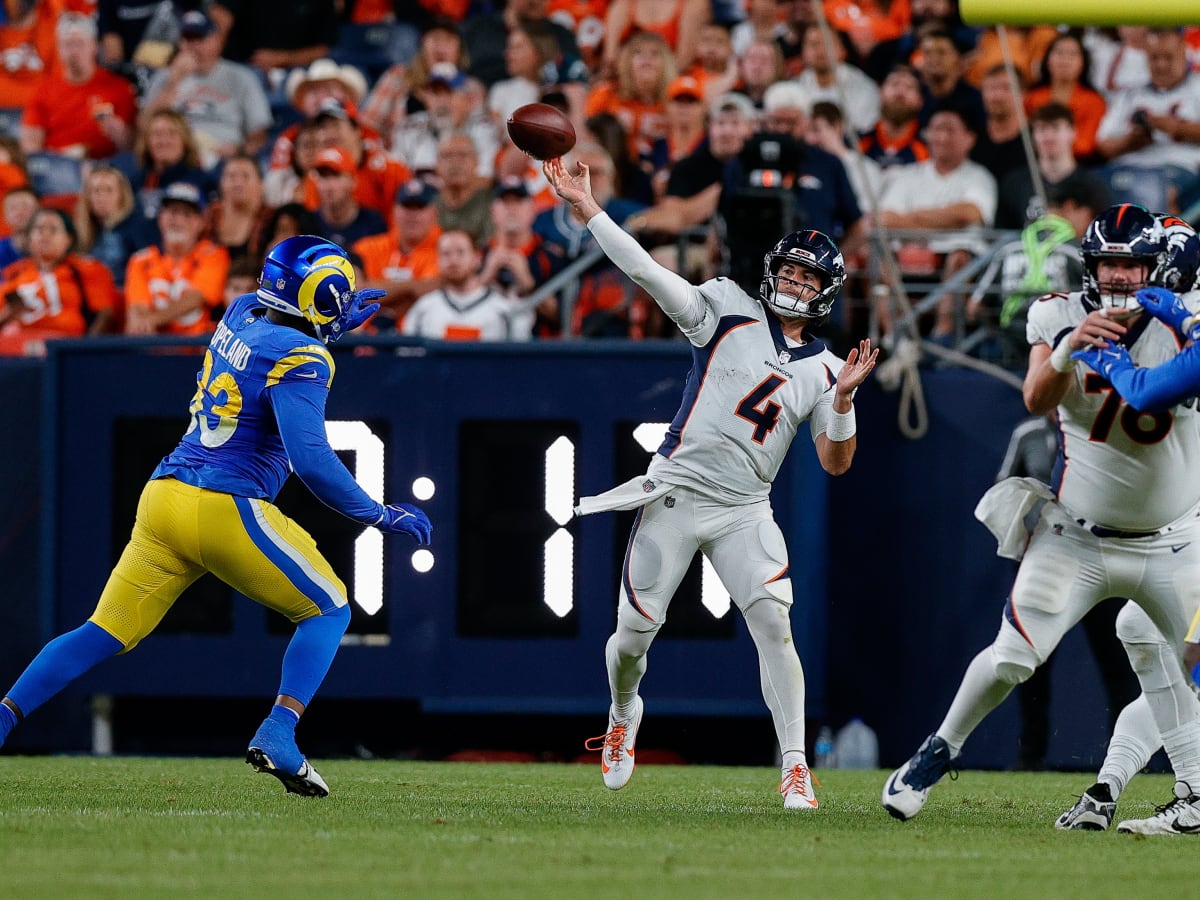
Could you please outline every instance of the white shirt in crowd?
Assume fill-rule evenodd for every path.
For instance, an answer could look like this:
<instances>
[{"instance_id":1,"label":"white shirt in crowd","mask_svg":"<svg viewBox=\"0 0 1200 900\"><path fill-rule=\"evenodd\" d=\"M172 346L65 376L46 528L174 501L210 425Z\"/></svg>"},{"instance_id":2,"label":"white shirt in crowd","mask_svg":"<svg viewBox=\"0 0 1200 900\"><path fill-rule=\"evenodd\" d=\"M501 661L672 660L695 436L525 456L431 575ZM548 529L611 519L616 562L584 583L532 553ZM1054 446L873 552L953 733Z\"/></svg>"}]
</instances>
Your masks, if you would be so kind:
<instances>
[{"instance_id":1,"label":"white shirt in crowd","mask_svg":"<svg viewBox=\"0 0 1200 900\"><path fill-rule=\"evenodd\" d=\"M403 335L443 340L494 341L526 341L531 338L534 316L531 310L522 310L519 303L488 287L482 287L467 293L460 293L447 289L438 289L421 296L404 316L402 327Z\"/></svg>"}]
</instances>

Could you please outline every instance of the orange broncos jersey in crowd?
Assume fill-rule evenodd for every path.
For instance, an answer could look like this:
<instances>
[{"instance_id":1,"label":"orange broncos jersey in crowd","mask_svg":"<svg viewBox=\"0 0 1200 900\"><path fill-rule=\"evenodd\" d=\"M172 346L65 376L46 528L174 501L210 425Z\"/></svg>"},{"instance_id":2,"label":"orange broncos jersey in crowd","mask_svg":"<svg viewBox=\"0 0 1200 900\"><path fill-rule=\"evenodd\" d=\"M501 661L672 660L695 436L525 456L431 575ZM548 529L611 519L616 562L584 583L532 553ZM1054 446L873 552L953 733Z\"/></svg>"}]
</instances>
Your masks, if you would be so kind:
<instances>
[{"instance_id":1,"label":"orange broncos jersey in crowd","mask_svg":"<svg viewBox=\"0 0 1200 900\"><path fill-rule=\"evenodd\" d=\"M10 305L15 305L17 310L14 319L26 336L38 331L64 335L83 336L88 328L84 312L114 311L117 304L117 293L112 275L103 264L86 257L69 255L51 271L42 271L33 260L26 258L10 264L3 272L0 293Z\"/></svg>"},{"instance_id":2,"label":"orange broncos jersey in crowd","mask_svg":"<svg viewBox=\"0 0 1200 900\"><path fill-rule=\"evenodd\" d=\"M421 242L406 253L398 248L396 235L391 232L362 238L354 244L353 249L362 259L363 271L368 279L383 279L400 283L415 279L434 277L439 274L437 243L441 233L441 228L435 225Z\"/></svg>"},{"instance_id":3,"label":"orange broncos jersey in crowd","mask_svg":"<svg viewBox=\"0 0 1200 900\"><path fill-rule=\"evenodd\" d=\"M210 310L222 304L225 284L230 262L227 249L203 238L184 258L176 259L166 254L156 245L140 250L130 258L126 271L126 303L129 308L141 305L159 309L165 308L169 302L179 298L188 287L196 288L204 298L204 306L166 324L160 331L165 334L188 335L204 334L215 329Z\"/></svg>"}]
</instances>

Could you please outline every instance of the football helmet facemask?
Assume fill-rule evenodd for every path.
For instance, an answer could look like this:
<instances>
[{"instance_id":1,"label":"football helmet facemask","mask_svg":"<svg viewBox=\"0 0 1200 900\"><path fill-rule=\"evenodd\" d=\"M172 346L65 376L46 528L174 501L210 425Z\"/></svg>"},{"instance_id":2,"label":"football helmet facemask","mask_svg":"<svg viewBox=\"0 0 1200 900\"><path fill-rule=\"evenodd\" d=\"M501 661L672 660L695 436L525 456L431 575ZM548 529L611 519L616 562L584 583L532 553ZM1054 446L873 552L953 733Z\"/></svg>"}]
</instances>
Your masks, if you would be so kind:
<instances>
[{"instance_id":1,"label":"football helmet facemask","mask_svg":"<svg viewBox=\"0 0 1200 900\"><path fill-rule=\"evenodd\" d=\"M1163 227L1155 216L1141 206L1124 202L1109 208L1094 219L1082 237L1081 250L1084 267L1083 285L1085 302L1094 308L1107 308L1121 310L1139 308L1134 295L1136 291L1151 284L1151 275L1165 262L1166 242ZM1101 282L1098 275L1100 260L1131 259L1142 263L1145 268L1145 280L1129 282Z\"/></svg>"},{"instance_id":2,"label":"football helmet facemask","mask_svg":"<svg viewBox=\"0 0 1200 900\"><path fill-rule=\"evenodd\" d=\"M843 257L833 240L821 232L813 230L803 230L786 235L764 256L762 281L760 287L760 296L769 308L782 317L792 318L822 319L828 316L845 279L845 267ZM821 287L817 290L779 275L780 268L788 263L803 267L819 275Z\"/></svg>"}]
</instances>

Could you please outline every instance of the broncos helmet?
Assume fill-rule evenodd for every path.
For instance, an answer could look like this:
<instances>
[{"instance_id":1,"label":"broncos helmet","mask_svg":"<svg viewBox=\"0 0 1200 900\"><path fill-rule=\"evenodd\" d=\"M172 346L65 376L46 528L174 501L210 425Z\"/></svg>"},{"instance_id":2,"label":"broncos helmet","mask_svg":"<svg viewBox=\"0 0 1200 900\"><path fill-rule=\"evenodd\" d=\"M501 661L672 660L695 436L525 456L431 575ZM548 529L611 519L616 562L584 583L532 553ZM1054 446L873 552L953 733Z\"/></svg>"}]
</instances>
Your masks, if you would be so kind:
<instances>
[{"instance_id":1,"label":"broncos helmet","mask_svg":"<svg viewBox=\"0 0 1200 900\"><path fill-rule=\"evenodd\" d=\"M1096 217L1088 227L1082 239L1081 250L1084 267L1083 285L1085 302L1093 308L1136 309L1135 292L1151 283L1151 276L1164 262L1166 255L1166 236L1158 218L1141 206L1123 203L1111 207ZM1099 282L1098 267L1101 260L1114 258L1134 259L1142 262L1146 268L1146 280L1140 283Z\"/></svg>"},{"instance_id":2,"label":"broncos helmet","mask_svg":"<svg viewBox=\"0 0 1200 900\"><path fill-rule=\"evenodd\" d=\"M341 333L343 316L354 294L356 277L353 266L340 246L320 237L312 235L300 235L283 240L267 253L256 293L259 300L268 307L290 315L301 317L311 323L324 343Z\"/></svg>"},{"instance_id":3,"label":"broncos helmet","mask_svg":"<svg viewBox=\"0 0 1200 900\"><path fill-rule=\"evenodd\" d=\"M842 254L833 241L820 231L804 230L791 233L780 240L764 257L760 296L769 308L781 316L791 318L823 319L827 317L845 279L845 267ZM779 270L785 262L801 266L818 273L821 281L821 289L814 292L810 287L800 286L800 295L794 296L779 289Z\"/></svg>"},{"instance_id":4,"label":"broncos helmet","mask_svg":"<svg viewBox=\"0 0 1200 900\"><path fill-rule=\"evenodd\" d=\"M1190 224L1175 216L1157 212L1156 217L1163 229L1165 241L1165 253L1160 263L1150 275L1149 283L1181 294L1194 290L1200 263L1200 237Z\"/></svg>"}]
</instances>

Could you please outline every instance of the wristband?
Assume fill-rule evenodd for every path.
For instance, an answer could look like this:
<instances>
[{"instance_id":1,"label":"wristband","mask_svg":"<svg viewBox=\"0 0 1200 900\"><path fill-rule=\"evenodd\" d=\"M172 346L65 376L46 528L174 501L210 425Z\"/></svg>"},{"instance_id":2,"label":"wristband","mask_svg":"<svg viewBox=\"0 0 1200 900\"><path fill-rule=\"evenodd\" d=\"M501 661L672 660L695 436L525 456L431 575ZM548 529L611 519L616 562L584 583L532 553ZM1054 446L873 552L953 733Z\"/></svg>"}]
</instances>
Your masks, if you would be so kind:
<instances>
[{"instance_id":1,"label":"wristband","mask_svg":"<svg viewBox=\"0 0 1200 900\"><path fill-rule=\"evenodd\" d=\"M856 434L856 420L853 406L850 411L845 413L832 412L831 419L825 431L827 439L834 442L842 442L848 440Z\"/></svg>"},{"instance_id":2,"label":"wristband","mask_svg":"<svg viewBox=\"0 0 1200 900\"><path fill-rule=\"evenodd\" d=\"M1064 336L1052 352L1049 358L1049 362L1056 371L1064 374L1073 372L1077 365L1077 361L1071 358L1072 351L1068 337Z\"/></svg>"}]
</instances>

